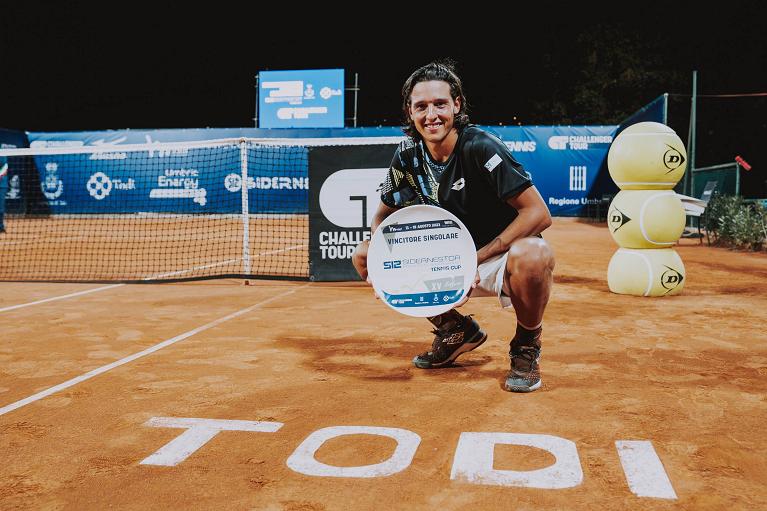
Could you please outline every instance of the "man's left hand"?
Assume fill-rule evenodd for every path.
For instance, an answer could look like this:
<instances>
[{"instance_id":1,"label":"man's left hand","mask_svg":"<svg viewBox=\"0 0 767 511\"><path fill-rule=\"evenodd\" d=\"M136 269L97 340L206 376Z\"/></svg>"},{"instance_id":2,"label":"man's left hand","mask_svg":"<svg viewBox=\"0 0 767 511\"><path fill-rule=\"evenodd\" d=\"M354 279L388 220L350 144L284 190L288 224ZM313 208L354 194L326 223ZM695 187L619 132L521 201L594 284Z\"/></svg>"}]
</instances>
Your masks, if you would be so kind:
<instances>
[{"instance_id":1,"label":"man's left hand","mask_svg":"<svg viewBox=\"0 0 767 511\"><path fill-rule=\"evenodd\" d=\"M454 306L457 308L463 306L469 299L471 295L473 290L477 287L480 281L480 275L478 271L479 270L477 270L474 281L471 286L471 288L464 298Z\"/></svg>"}]
</instances>

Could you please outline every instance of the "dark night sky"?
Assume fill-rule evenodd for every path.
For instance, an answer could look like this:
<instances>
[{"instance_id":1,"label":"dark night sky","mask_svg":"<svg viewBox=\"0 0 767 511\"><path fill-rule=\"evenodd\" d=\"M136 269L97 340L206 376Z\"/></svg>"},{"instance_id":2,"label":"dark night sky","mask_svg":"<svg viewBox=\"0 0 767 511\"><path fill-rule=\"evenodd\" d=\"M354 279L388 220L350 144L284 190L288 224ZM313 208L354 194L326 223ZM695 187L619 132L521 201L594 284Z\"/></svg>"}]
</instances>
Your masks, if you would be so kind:
<instances>
[{"instance_id":1,"label":"dark night sky","mask_svg":"<svg viewBox=\"0 0 767 511\"><path fill-rule=\"evenodd\" d=\"M116 4L107 9L101 4L60 3L54 7L28 1L4 7L0 22L3 92L0 127L33 131L223 127L251 127L255 101L254 76L259 70L327 68L345 68L348 83L359 72L360 86L358 126L399 124L400 85L412 70L436 57L455 58L470 103L472 120L480 124L511 124L514 114L525 124L560 124L555 115L532 114L528 104L546 95L565 94L582 86L578 75L552 72L552 68L567 69L579 35L598 40L607 25L638 36L642 44L620 50L642 57L643 50L655 53L646 57L680 73L683 79L661 81L622 99L632 111L665 92L689 95L691 70L698 69L701 93L760 92L767 90L767 46L764 26L767 12L760 2L732 1L716 6L716 11L701 11L701 2L615 2L611 3L534 1L535 8L511 1L503 14L484 6L480 12L464 12L448 4L423 7L374 4L369 14L353 13L351 21L327 22L349 7L325 3L319 13L259 6L260 12L239 10L232 4L208 4L204 11L186 9L182 4ZM690 100L679 96L677 110L687 115ZM618 3L627 13L614 12ZM610 124L592 118L590 124Z\"/></svg>"}]
</instances>

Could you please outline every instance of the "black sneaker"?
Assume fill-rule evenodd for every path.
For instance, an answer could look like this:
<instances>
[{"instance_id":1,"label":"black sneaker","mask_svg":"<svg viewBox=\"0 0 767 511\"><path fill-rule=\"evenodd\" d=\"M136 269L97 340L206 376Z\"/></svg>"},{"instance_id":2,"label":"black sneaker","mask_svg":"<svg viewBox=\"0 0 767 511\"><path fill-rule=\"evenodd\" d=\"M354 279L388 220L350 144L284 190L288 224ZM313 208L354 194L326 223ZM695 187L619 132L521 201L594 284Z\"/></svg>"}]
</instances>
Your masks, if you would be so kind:
<instances>
[{"instance_id":1,"label":"black sneaker","mask_svg":"<svg viewBox=\"0 0 767 511\"><path fill-rule=\"evenodd\" d=\"M467 314L457 326L445 332L433 330L435 336L431 350L414 357L413 364L419 368L428 369L449 366L462 354L475 349L485 342L487 334L479 328L479 324Z\"/></svg>"},{"instance_id":2,"label":"black sneaker","mask_svg":"<svg viewBox=\"0 0 767 511\"><path fill-rule=\"evenodd\" d=\"M510 354L511 368L504 386L505 390L512 392L531 392L537 390L541 385L539 362L541 348L540 333L532 340L524 343L516 339L512 340L510 347Z\"/></svg>"}]
</instances>

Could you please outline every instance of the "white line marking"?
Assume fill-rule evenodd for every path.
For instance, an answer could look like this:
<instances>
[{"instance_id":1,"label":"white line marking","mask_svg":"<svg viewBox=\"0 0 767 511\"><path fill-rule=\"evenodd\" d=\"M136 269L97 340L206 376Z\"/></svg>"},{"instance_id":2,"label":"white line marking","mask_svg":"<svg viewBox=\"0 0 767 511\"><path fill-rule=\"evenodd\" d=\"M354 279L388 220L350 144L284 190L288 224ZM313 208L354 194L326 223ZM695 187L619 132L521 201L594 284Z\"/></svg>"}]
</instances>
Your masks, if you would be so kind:
<instances>
[{"instance_id":1,"label":"white line marking","mask_svg":"<svg viewBox=\"0 0 767 511\"><path fill-rule=\"evenodd\" d=\"M39 400L106 372L110 370L128 363L204 331L219 325L229 320L247 313L263 305L293 293L309 285L308 283L260 302L177 336L109 364L100 367L28 397L0 408L0 416L15 410L26 405Z\"/></svg>"},{"instance_id":2,"label":"white line marking","mask_svg":"<svg viewBox=\"0 0 767 511\"><path fill-rule=\"evenodd\" d=\"M198 270L211 268L231 264L242 261L242 258L237 258L212 264L197 266L190 269L182 270L146 277L142 280L150 280L188 273ZM307 246L304 244L300 244L281 249L273 250L259 253L253 256L252 258L284 252L301 248Z\"/></svg>"},{"instance_id":3,"label":"white line marking","mask_svg":"<svg viewBox=\"0 0 767 511\"><path fill-rule=\"evenodd\" d=\"M271 250L273 251L262 252L253 256L255 259L255 257L259 257L263 255L269 255L277 253L280 253L305 247L308 246L305 244L299 244L301 245L297 245L291 246L283 249Z\"/></svg>"},{"instance_id":4,"label":"white line marking","mask_svg":"<svg viewBox=\"0 0 767 511\"><path fill-rule=\"evenodd\" d=\"M678 499L666 472L650 441L615 441L616 447L630 490L639 497L652 497L664 499Z\"/></svg>"},{"instance_id":5,"label":"white line marking","mask_svg":"<svg viewBox=\"0 0 767 511\"><path fill-rule=\"evenodd\" d=\"M640 258L645 265L647 269L648 280L647 281L647 285L644 291L643 296L648 296L652 290L652 286L654 279L654 274L652 264L649 258L638 250L633 249L629 249L619 248L618 250L625 253L630 255L634 255ZM655 250L653 249L645 249L648 250Z\"/></svg>"},{"instance_id":6,"label":"white line marking","mask_svg":"<svg viewBox=\"0 0 767 511\"><path fill-rule=\"evenodd\" d=\"M287 466L296 472L306 475L325 477L369 478L387 476L403 471L410 465L421 440L420 436L413 432L405 429L367 426L334 426L315 431L300 444L286 462ZM375 464L359 466L341 466L329 465L319 461L315 458L315 454L325 442L331 439L343 436L360 434L385 436L394 439L397 443L394 453L386 460Z\"/></svg>"},{"instance_id":7,"label":"white line marking","mask_svg":"<svg viewBox=\"0 0 767 511\"><path fill-rule=\"evenodd\" d=\"M455 453L450 479L473 484L548 489L561 489L575 487L583 482L583 474L575 442L554 435L508 433L462 432ZM527 446L546 451L554 456L556 463L540 469L521 471L494 469L494 447L498 444Z\"/></svg>"},{"instance_id":8,"label":"white line marking","mask_svg":"<svg viewBox=\"0 0 767 511\"><path fill-rule=\"evenodd\" d=\"M152 417L143 424L149 427L190 429L196 427L202 427L214 429L221 431L236 431L259 432L264 431L265 424L268 428L268 432L276 432L283 424L264 421L232 420L222 419L191 418L182 417Z\"/></svg>"},{"instance_id":9,"label":"white line marking","mask_svg":"<svg viewBox=\"0 0 767 511\"><path fill-rule=\"evenodd\" d=\"M670 242L660 242L649 238L647 231L647 227L645 224L645 214L651 202L657 199L662 198L668 195L675 195L675 192L669 190L666 192L661 192L652 196L641 205L639 216L639 222L640 230L644 238L649 242L656 245L660 245L668 247L677 243L676 241Z\"/></svg>"},{"instance_id":10,"label":"white line marking","mask_svg":"<svg viewBox=\"0 0 767 511\"><path fill-rule=\"evenodd\" d=\"M208 442L219 433L219 430L210 428L198 427L193 427L188 429L148 457L139 463L145 465L174 466L183 461Z\"/></svg>"},{"instance_id":11,"label":"white line marking","mask_svg":"<svg viewBox=\"0 0 767 511\"><path fill-rule=\"evenodd\" d=\"M187 429L181 434L140 462L143 465L175 466L183 461L222 431L275 432L282 427L284 423L255 421L207 419L191 418L154 417L147 421L144 425L153 427L182 428Z\"/></svg>"},{"instance_id":12,"label":"white line marking","mask_svg":"<svg viewBox=\"0 0 767 511\"><path fill-rule=\"evenodd\" d=\"M124 284L115 284L69 294L55 297L48 298L32 302L0 308L0 312L8 311L30 306L44 303L68 298L105 290L126 285Z\"/></svg>"},{"instance_id":13,"label":"white line marking","mask_svg":"<svg viewBox=\"0 0 767 511\"><path fill-rule=\"evenodd\" d=\"M226 265L238 262L242 259L237 258L212 264L197 266L190 269L182 270L161 274L146 277L142 280L151 280L176 275L193 272L193 271L202 269L206 269L214 267Z\"/></svg>"}]
</instances>

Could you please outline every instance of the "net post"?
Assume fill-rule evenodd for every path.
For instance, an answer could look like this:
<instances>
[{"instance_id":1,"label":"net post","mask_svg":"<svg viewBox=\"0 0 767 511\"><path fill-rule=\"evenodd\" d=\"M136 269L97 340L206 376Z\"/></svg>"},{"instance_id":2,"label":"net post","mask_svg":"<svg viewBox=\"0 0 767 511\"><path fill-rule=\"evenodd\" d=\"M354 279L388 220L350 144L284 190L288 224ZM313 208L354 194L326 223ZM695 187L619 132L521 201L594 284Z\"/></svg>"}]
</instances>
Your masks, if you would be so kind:
<instances>
[{"instance_id":1,"label":"net post","mask_svg":"<svg viewBox=\"0 0 767 511\"><path fill-rule=\"evenodd\" d=\"M249 243L249 213L248 190L248 169L247 146L247 142L244 138L240 140L241 172L242 183L241 192L242 218L243 226L243 252L242 256L244 269L244 274L249 275L251 272L251 267Z\"/></svg>"}]
</instances>

